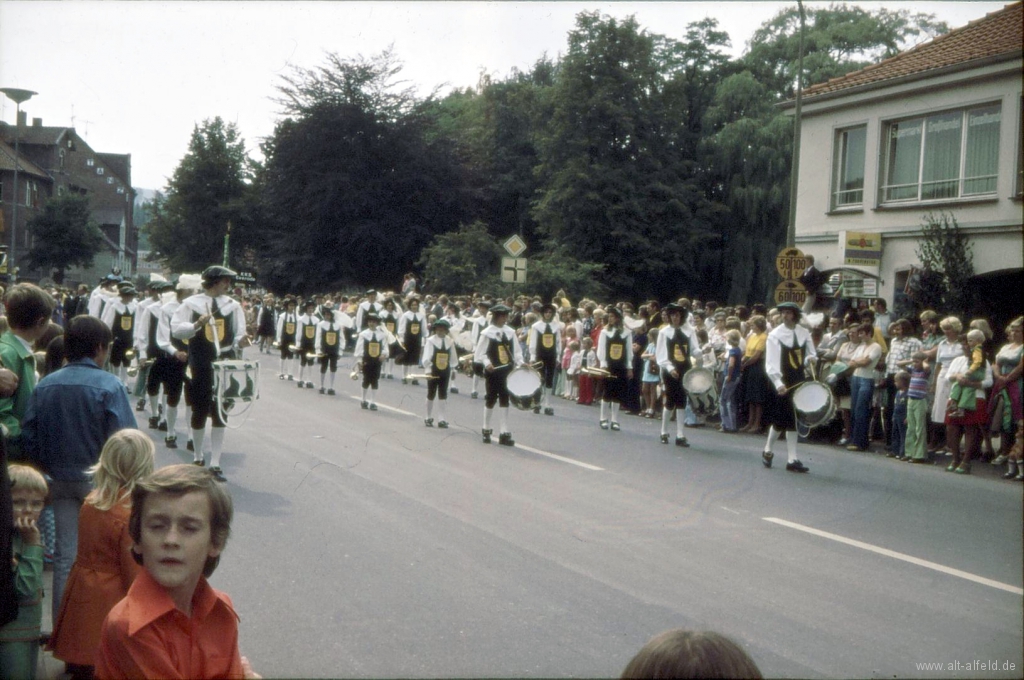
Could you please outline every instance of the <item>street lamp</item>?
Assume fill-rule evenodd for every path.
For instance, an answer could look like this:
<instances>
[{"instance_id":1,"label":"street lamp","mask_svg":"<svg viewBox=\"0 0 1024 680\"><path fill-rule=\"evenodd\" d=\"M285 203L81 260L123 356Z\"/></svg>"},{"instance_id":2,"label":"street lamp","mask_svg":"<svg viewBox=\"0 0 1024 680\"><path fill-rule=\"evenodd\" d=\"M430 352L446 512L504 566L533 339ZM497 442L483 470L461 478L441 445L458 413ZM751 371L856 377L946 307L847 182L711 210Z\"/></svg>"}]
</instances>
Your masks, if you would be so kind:
<instances>
[{"instance_id":1,"label":"street lamp","mask_svg":"<svg viewBox=\"0 0 1024 680\"><path fill-rule=\"evenodd\" d=\"M12 213L11 242L8 257L8 281L13 284L15 280L15 262L16 234L18 223L18 206L19 202L18 183L20 160L19 148L20 136L20 104L38 93L29 90L14 88L0 88L0 92L16 103L15 140L14 181L14 199Z\"/></svg>"}]
</instances>

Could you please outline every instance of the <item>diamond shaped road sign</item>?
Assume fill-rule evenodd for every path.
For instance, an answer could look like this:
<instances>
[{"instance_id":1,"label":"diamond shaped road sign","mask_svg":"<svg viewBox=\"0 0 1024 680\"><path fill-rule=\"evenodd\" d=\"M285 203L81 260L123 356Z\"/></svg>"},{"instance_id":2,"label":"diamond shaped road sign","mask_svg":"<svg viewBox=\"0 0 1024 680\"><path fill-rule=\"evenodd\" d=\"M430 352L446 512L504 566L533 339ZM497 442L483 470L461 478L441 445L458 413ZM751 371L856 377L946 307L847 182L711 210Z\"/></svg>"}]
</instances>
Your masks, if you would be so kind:
<instances>
[{"instance_id":1,"label":"diamond shaped road sign","mask_svg":"<svg viewBox=\"0 0 1024 680\"><path fill-rule=\"evenodd\" d=\"M506 240L503 245L506 251L513 257L519 257L527 248L525 241L518 235L514 235Z\"/></svg>"}]
</instances>

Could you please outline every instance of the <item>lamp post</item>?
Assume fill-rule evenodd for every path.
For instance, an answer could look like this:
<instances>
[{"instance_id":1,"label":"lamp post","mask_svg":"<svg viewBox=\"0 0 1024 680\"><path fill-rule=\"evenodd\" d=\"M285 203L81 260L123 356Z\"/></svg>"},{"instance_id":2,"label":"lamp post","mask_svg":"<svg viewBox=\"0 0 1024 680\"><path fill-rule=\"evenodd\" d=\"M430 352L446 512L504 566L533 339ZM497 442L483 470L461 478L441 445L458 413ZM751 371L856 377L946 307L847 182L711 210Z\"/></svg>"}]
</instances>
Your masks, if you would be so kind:
<instances>
[{"instance_id":1,"label":"lamp post","mask_svg":"<svg viewBox=\"0 0 1024 680\"><path fill-rule=\"evenodd\" d=\"M795 108L794 132L792 148L792 157L789 213L786 240L786 246L790 248L795 247L795 232L796 204L798 193L797 183L799 172L799 159L801 140L802 86L804 51L805 23L805 12L802 0L798 0L798 7L800 23L799 46Z\"/></svg>"},{"instance_id":2,"label":"lamp post","mask_svg":"<svg viewBox=\"0 0 1024 680\"><path fill-rule=\"evenodd\" d=\"M38 93L32 91L18 88L0 88L0 92L16 103L15 140L14 181L14 199L12 213L12 218L10 251L8 255L8 279L10 283L15 283L15 263L16 233L18 224L19 186L18 182L20 161L19 145L20 139L20 104Z\"/></svg>"}]
</instances>

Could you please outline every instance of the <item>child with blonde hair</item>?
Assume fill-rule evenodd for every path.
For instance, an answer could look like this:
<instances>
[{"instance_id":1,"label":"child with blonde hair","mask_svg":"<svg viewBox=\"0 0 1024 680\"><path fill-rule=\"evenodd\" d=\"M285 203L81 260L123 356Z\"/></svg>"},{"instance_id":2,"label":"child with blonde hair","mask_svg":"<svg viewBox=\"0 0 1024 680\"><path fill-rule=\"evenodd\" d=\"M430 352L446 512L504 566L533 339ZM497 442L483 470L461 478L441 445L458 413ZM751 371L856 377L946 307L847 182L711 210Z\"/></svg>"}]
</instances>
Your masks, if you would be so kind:
<instances>
[{"instance_id":1,"label":"child with blonde hair","mask_svg":"<svg viewBox=\"0 0 1024 680\"><path fill-rule=\"evenodd\" d=\"M37 523L48 497L48 486L42 474L28 465L12 464L8 466L15 530L12 536L12 565L0 565L0 568L12 569L18 608L17 618L0 628L0 678L35 679L42 615L43 548Z\"/></svg>"},{"instance_id":2,"label":"child with blonde hair","mask_svg":"<svg viewBox=\"0 0 1024 680\"><path fill-rule=\"evenodd\" d=\"M972 329L966 334L967 342L971 354L970 365L966 374L967 381L980 381L984 379L984 370L985 360L982 346L986 339L984 332L977 329ZM963 418L966 411L974 411L976 407L976 388L965 387L958 382L954 382L952 386L947 404L947 410L954 418Z\"/></svg>"},{"instance_id":3,"label":"child with blonde hair","mask_svg":"<svg viewBox=\"0 0 1024 680\"><path fill-rule=\"evenodd\" d=\"M578 358L580 347L580 343L574 339L569 339L567 343L562 363L566 377L566 385L563 397L567 399L575 400L578 395L578 381L580 364Z\"/></svg>"},{"instance_id":4,"label":"child with blonde hair","mask_svg":"<svg viewBox=\"0 0 1024 680\"><path fill-rule=\"evenodd\" d=\"M131 555L132 540L128 528L132 492L138 483L152 473L154 468L154 445L148 435L136 429L126 429L117 432L108 439L101 452L97 464L87 471L92 476L93 490L86 498L79 515L77 555L69 576L49 646L55 657L65 662L73 678L91 678L103 621L112 607L126 595L140 568Z\"/></svg>"}]
</instances>

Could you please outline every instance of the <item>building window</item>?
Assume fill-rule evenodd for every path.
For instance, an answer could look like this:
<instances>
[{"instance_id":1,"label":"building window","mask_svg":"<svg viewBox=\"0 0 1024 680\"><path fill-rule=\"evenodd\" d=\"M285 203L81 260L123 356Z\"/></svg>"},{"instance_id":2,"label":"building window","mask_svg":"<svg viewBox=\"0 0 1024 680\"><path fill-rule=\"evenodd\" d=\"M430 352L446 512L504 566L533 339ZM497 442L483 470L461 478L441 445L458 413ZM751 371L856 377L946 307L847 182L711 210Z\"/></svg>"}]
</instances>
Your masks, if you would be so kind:
<instances>
[{"instance_id":1,"label":"building window","mask_svg":"<svg viewBox=\"0 0 1024 680\"><path fill-rule=\"evenodd\" d=\"M86 161L87 166L89 167L93 167L94 165L94 159L92 158L88 158Z\"/></svg>"},{"instance_id":2,"label":"building window","mask_svg":"<svg viewBox=\"0 0 1024 680\"><path fill-rule=\"evenodd\" d=\"M96 174L99 175L103 175L104 173L104 168L102 167L97 167L96 170Z\"/></svg>"},{"instance_id":3,"label":"building window","mask_svg":"<svg viewBox=\"0 0 1024 680\"><path fill-rule=\"evenodd\" d=\"M122 194L124 194L125 190L124 187L119 185L117 188L117 193Z\"/></svg>"},{"instance_id":4,"label":"building window","mask_svg":"<svg viewBox=\"0 0 1024 680\"><path fill-rule=\"evenodd\" d=\"M834 181L833 200L833 208L863 204L864 173L866 146L866 125L837 132L833 157L835 161L833 172Z\"/></svg>"},{"instance_id":5,"label":"building window","mask_svg":"<svg viewBox=\"0 0 1024 680\"><path fill-rule=\"evenodd\" d=\"M929 116L893 122L886 126L886 146L884 160L882 195L882 203L943 200L995 194L996 190L1001 113L999 104L933 114Z\"/></svg>"},{"instance_id":6,"label":"building window","mask_svg":"<svg viewBox=\"0 0 1024 680\"><path fill-rule=\"evenodd\" d=\"M112 177L107 177L106 183L111 186L114 182L114 178Z\"/></svg>"}]
</instances>

